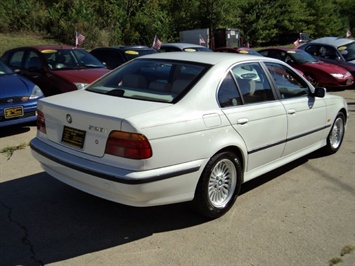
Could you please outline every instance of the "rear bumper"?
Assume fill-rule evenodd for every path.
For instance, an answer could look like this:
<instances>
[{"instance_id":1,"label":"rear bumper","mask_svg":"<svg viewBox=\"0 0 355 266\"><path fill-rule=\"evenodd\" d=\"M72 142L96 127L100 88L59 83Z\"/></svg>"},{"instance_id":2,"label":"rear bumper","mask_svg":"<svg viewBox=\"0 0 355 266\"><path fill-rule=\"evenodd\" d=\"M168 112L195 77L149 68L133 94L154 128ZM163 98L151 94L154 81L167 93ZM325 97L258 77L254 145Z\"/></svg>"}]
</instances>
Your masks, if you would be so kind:
<instances>
[{"instance_id":1,"label":"rear bumper","mask_svg":"<svg viewBox=\"0 0 355 266\"><path fill-rule=\"evenodd\" d=\"M194 196L196 186L205 162L204 160L200 160L157 169L142 171L133 171L117 168L74 156L56 149L36 138L30 142L33 157L38 160L45 171L57 179L69 185L86 192L105 199L131 206L150 206L174 203L192 200Z\"/></svg>"}]
</instances>

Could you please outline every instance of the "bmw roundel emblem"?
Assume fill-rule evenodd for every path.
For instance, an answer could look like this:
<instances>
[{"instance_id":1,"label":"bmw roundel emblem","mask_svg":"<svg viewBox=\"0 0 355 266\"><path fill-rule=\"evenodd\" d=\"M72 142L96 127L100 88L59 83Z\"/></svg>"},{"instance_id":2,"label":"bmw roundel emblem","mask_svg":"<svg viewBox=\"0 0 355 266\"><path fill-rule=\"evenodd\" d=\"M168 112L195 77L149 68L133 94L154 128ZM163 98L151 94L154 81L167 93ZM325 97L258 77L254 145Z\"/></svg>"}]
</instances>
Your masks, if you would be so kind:
<instances>
[{"instance_id":1,"label":"bmw roundel emblem","mask_svg":"<svg viewBox=\"0 0 355 266\"><path fill-rule=\"evenodd\" d=\"M67 114L66 117L67 122L70 124L72 123L72 118L70 114Z\"/></svg>"}]
</instances>

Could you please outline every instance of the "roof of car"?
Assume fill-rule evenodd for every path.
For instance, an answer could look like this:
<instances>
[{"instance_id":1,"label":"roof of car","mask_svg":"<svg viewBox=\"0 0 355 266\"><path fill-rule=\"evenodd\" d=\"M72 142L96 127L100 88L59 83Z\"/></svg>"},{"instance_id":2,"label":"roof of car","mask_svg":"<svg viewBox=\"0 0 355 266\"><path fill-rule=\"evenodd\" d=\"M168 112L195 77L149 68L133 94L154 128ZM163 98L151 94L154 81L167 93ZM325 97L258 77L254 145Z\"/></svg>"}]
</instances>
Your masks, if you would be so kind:
<instances>
[{"instance_id":1,"label":"roof of car","mask_svg":"<svg viewBox=\"0 0 355 266\"><path fill-rule=\"evenodd\" d=\"M161 45L161 47L165 47L172 46L177 47L183 49L189 47L187 48L198 47L201 48L199 47L207 48L204 46L195 44L187 43L165 43Z\"/></svg>"},{"instance_id":2,"label":"roof of car","mask_svg":"<svg viewBox=\"0 0 355 266\"><path fill-rule=\"evenodd\" d=\"M279 47L270 47L272 48L267 48L258 50L258 52L264 51L267 50L274 50L289 51L302 51L299 49L295 48Z\"/></svg>"},{"instance_id":3,"label":"roof of car","mask_svg":"<svg viewBox=\"0 0 355 266\"><path fill-rule=\"evenodd\" d=\"M40 51L45 50L53 50L70 49L80 49L82 48L77 48L73 46L63 45L36 45L32 46L27 46L17 47L13 49L19 49L30 48L40 50Z\"/></svg>"},{"instance_id":4,"label":"roof of car","mask_svg":"<svg viewBox=\"0 0 355 266\"><path fill-rule=\"evenodd\" d=\"M235 62L236 57L238 57L239 61L250 60L255 59L260 60L261 57L259 56L239 54L238 53L234 54L228 53L206 52L192 53L171 52L167 53L158 53L147 55L141 56L138 60L145 59L149 58L150 59L176 60L188 61L198 63L210 64L214 65L222 61L226 61L226 63L231 63ZM200 55L203 53L203 56Z\"/></svg>"},{"instance_id":5,"label":"roof of car","mask_svg":"<svg viewBox=\"0 0 355 266\"><path fill-rule=\"evenodd\" d=\"M330 45L338 47L344 45L345 45L349 43L354 42L354 40L346 38L336 37L321 37L323 38L316 39L311 41L310 43L318 43Z\"/></svg>"},{"instance_id":6,"label":"roof of car","mask_svg":"<svg viewBox=\"0 0 355 266\"><path fill-rule=\"evenodd\" d=\"M111 49L128 50L154 50L156 49L147 46L141 45L123 45L119 46L112 46L102 47L98 47L92 50L103 49Z\"/></svg>"}]
</instances>

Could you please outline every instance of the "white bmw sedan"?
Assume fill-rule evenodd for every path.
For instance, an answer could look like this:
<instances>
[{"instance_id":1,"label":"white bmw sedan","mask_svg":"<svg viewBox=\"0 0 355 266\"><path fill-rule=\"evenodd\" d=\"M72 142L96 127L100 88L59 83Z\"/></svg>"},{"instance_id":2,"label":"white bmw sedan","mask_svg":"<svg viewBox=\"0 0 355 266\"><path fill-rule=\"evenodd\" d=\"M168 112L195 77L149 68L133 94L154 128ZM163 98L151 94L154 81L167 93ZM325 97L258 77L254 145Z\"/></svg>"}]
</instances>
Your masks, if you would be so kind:
<instances>
[{"instance_id":1,"label":"white bmw sedan","mask_svg":"<svg viewBox=\"0 0 355 266\"><path fill-rule=\"evenodd\" d=\"M232 207L243 183L321 148L327 154L335 153L340 147L344 136L348 114L347 104L343 98L327 94L324 88L315 88L296 71L285 63L271 58L238 54L210 53L177 53L156 54L140 57L121 66L93 83L85 89L42 99L38 104L37 136L31 142L32 153L48 174L73 187L111 201L133 206L150 206L192 201L201 214L210 218L216 218L224 214ZM253 72L258 76L251 79L237 75L246 71Z\"/></svg>"}]
</instances>

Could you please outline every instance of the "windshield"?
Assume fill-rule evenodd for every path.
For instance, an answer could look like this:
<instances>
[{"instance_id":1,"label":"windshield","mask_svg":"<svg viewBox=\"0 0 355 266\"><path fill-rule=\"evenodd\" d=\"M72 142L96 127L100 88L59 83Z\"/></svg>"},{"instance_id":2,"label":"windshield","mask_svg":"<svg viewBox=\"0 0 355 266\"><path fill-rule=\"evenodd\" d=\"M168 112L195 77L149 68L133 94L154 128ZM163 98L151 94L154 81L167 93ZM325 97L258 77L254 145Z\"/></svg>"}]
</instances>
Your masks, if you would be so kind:
<instances>
[{"instance_id":1,"label":"windshield","mask_svg":"<svg viewBox=\"0 0 355 266\"><path fill-rule=\"evenodd\" d=\"M208 69L209 65L196 64L189 62L166 60L142 59L136 59L114 70L108 75L89 86L86 90L93 92L115 96L116 97L131 98L150 101L174 103L186 94L189 89L197 82Z\"/></svg>"},{"instance_id":2,"label":"windshield","mask_svg":"<svg viewBox=\"0 0 355 266\"><path fill-rule=\"evenodd\" d=\"M319 60L318 60L308 53L302 50L299 50L295 51L288 51L288 53L287 53L296 63L301 64L317 62L319 62Z\"/></svg>"},{"instance_id":3,"label":"windshield","mask_svg":"<svg viewBox=\"0 0 355 266\"><path fill-rule=\"evenodd\" d=\"M15 74L12 69L11 69L1 61L0 62L0 75L10 75Z\"/></svg>"},{"instance_id":4,"label":"windshield","mask_svg":"<svg viewBox=\"0 0 355 266\"><path fill-rule=\"evenodd\" d=\"M70 69L95 68L105 68L105 66L97 59L89 53L84 50L76 49L61 49L59 50L43 50L42 53L45 57L47 61L49 67L54 70L64 69L66 70Z\"/></svg>"},{"instance_id":5,"label":"windshield","mask_svg":"<svg viewBox=\"0 0 355 266\"><path fill-rule=\"evenodd\" d=\"M346 61L350 61L355 60L355 41L350 43L349 44L338 47L338 50L342 55Z\"/></svg>"}]
</instances>

